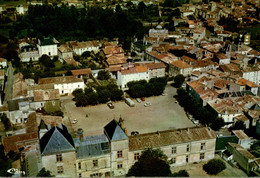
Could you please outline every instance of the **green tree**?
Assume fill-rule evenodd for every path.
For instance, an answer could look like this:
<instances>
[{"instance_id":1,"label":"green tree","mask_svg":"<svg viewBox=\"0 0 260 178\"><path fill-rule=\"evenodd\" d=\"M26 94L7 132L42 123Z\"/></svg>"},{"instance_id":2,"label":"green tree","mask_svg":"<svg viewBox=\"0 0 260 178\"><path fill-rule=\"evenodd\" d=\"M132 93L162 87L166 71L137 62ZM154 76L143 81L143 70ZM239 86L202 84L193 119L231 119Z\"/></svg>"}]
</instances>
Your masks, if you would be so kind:
<instances>
[{"instance_id":1,"label":"green tree","mask_svg":"<svg viewBox=\"0 0 260 178\"><path fill-rule=\"evenodd\" d=\"M4 124L5 130L9 130L11 128L11 124L9 119L8 119L6 114L4 113L0 113L0 119L3 124Z\"/></svg>"},{"instance_id":2,"label":"green tree","mask_svg":"<svg viewBox=\"0 0 260 178\"><path fill-rule=\"evenodd\" d=\"M229 131L236 130L245 130L246 128L246 127L243 121L237 120L239 121L235 122L235 124L229 128Z\"/></svg>"},{"instance_id":3,"label":"green tree","mask_svg":"<svg viewBox=\"0 0 260 178\"><path fill-rule=\"evenodd\" d=\"M73 96L76 97L84 92L82 91L84 90L77 88L79 89L75 89L72 93Z\"/></svg>"},{"instance_id":4,"label":"green tree","mask_svg":"<svg viewBox=\"0 0 260 178\"><path fill-rule=\"evenodd\" d=\"M94 92L90 93L86 95L87 100L90 105L96 105L98 101L98 94Z\"/></svg>"},{"instance_id":5,"label":"green tree","mask_svg":"<svg viewBox=\"0 0 260 178\"><path fill-rule=\"evenodd\" d=\"M101 90L98 90L97 95L98 93L98 99L99 103L105 103L109 101L110 97L110 95L111 95L109 90L105 89Z\"/></svg>"},{"instance_id":6,"label":"green tree","mask_svg":"<svg viewBox=\"0 0 260 178\"><path fill-rule=\"evenodd\" d=\"M54 67L54 63L48 55L43 55L39 58L39 62L47 68L49 69L50 68Z\"/></svg>"},{"instance_id":7,"label":"green tree","mask_svg":"<svg viewBox=\"0 0 260 178\"><path fill-rule=\"evenodd\" d=\"M108 80L110 77L110 75L108 71L107 71L102 70L98 72L98 77L96 77L100 80Z\"/></svg>"},{"instance_id":8,"label":"green tree","mask_svg":"<svg viewBox=\"0 0 260 178\"><path fill-rule=\"evenodd\" d=\"M110 90L111 96L110 100L111 99L113 101L118 101L122 100L123 92L123 91L117 88L114 88Z\"/></svg>"},{"instance_id":9,"label":"green tree","mask_svg":"<svg viewBox=\"0 0 260 178\"><path fill-rule=\"evenodd\" d=\"M165 177L171 175L170 167L167 161L167 156L159 149L153 149L149 148L142 152L142 153L139 159L130 169L127 175L128 176L148 177L159 176Z\"/></svg>"},{"instance_id":10,"label":"green tree","mask_svg":"<svg viewBox=\"0 0 260 178\"><path fill-rule=\"evenodd\" d=\"M88 105L89 104L90 104L88 101L89 98L84 93L80 93L76 95L75 100L75 105L78 107L83 107Z\"/></svg>"},{"instance_id":11,"label":"green tree","mask_svg":"<svg viewBox=\"0 0 260 178\"><path fill-rule=\"evenodd\" d=\"M225 168L226 170L226 165L222 160L218 159L213 159L211 160L207 163L203 165L203 169L208 173L206 174L215 175L224 170Z\"/></svg>"},{"instance_id":12,"label":"green tree","mask_svg":"<svg viewBox=\"0 0 260 178\"><path fill-rule=\"evenodd\" d=\"M184 82L185 81L185 77L182 75L180 74L175 77L174 78L174 86L177 88L181 87L181 86Z\"/></svg>"},{"instance_id":13,"label":"green tree","mask_svg":"<svg viewBox=\"0 0 260 178\"><path fill-rule=\"evenodd\" d=\"M50 171L45 169L46 168L43 168L38 172L37 177L54 177L53 174L52 176Z\"/></svg>"},{"instance_id":14,"label":"green tree","mask_svg":"<svg viewBox=\"0 0 260 178\"><path fill-rule=\"evenodd\" d=\"M185 170L181 170L178 172L176 172L172 174L172 177L189 177L189 175L187 171Z\"/></svg>"}]
</instances>

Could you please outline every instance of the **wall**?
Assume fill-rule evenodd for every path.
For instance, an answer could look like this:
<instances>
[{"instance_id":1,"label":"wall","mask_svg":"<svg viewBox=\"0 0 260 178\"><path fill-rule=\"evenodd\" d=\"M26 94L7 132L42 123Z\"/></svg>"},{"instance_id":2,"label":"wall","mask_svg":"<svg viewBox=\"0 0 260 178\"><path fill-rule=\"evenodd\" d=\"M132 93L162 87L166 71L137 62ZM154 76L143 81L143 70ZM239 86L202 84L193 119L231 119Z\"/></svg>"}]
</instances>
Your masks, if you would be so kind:
<instances>
[{"instance_id":1,"label":"wall","mask_svg":"<svg viewBox=\"0 0 260 178\"><path fill-rule=\"evenodd\" d=\"M84 82L76 82L74 83L66 83L58 84L54 84L54 89L59 89L59 93L62 94L71 94L75 89L80 88L84 90Z\"/></svg>"},{"instance_id":2,"label":"wall","mask_svg":"<svg viewBox=\"0 0 260 178\"><path fill-rule=\"evenodd\" d=\"M78 159L76 165L77 175L78 177L81 172L82 177L91 177L91 175L96 174L98 174L99 177L103 177L107 174L109 173L109 175L111 170L110 167L111 167L110 162L110 154L105 154L107 155L102 155L100 156L83 159ZM93 160L98 160L98 166L94 167L93 162ZM81 165L81 169L79 169L79 161Z\"/></svg>"},{"instance_id":3,"label":"wall","mask_svg":"<svg viewBox=\"0 0 260 178\"><path fill-rule=\"evenodd\" d=\"M128 173L128 154L129 150L128 143L129 143L128 139L126 140L115 141L111 142L111 166L112 176L120 176L124 175ZM118 151L122 151L122 157L120 158L117 157L117 153ZM118 168L118 164L122 164L122 168Z\"/></svg>"},{"instance_id":4,"label":"wall","mask_svg":"<svg viewBox=\"0 0 260 178\"><path fill-rule=\"evenodd\" d=\"M49 56L54 56L58 55L58 53L57 44L53 44L55 45L51 45L41 46L37 45L37 46L39 50L39 56L41 56L45 54Z\"/></svg>"},{"instance_id":5,"label":"wall","mask_svg":"<svg viewBox=\"0 0 260 178\"><path fill-rule=\"evenodd\" d=\"M57 177L76 177L76 168L75 170L76 155L74 151L72 152L70 152L62 153L62 160L61 162L57 162L56 158L56 154L52 155L44 156L42 156L42 167L43 167L47 168L45 169L51 171L51 174L56 176ZM64 170L63 174L58 174L57 171L57 166L63 166L63 170Z\"/></svg>"}]
</instances>

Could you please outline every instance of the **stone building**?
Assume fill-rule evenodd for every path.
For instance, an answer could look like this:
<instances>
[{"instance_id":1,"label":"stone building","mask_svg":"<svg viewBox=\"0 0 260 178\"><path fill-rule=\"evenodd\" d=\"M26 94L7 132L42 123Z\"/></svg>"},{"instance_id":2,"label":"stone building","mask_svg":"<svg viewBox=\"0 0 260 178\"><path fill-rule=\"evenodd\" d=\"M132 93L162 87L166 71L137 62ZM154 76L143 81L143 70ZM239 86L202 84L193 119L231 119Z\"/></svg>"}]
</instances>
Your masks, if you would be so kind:
<instances>
[{"instance_id":1,"label":"stone building","mask_svg":"<svg viewBox=\"0 0 260 178\"><path fill-rule=\"evenodd\" d=\"M34 165L43 167L51 171L51 174L60 177L97 177L120 176L126 175L131 167L139 158L142 152L143 151L148 148L160 148L167 156L170 162L171 166L178 166L196 162L205 161L214 158L215 150L216 137L214 133L210 128L204 127L196 127L173 130L159 131L152 133L140 134L136 134L132 136L127 136L124 129L122 129L122 123L115 120L113 120L104 127L104 134L100 135L83 137L83 130L79 130L76 135L79 137L72 139L65 126L60 124L53 127L47 126L42 122L39 127L39 134L40 140L39 151L40 155L39 160L40 164ZM32 156L27 158L30 163L30 159L36 159ZM31 170L35 170L32 166Z\"/></svg>"}]
</instances>

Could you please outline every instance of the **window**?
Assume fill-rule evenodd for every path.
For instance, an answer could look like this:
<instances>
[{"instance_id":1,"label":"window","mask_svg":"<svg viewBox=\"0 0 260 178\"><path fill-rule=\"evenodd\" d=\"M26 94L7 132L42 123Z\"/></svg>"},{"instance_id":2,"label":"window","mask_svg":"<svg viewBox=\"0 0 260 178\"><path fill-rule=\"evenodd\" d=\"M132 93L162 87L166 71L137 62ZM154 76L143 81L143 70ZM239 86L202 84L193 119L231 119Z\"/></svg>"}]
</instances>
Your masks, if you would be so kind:
<instances>
[{"instance_id":1,"label":"window","mask_svg":"<svg viewBox=\"0 0 260 178\"><path fill-rule=\"evenodd\" d=\"M176 158L172 158L172 164L175 164L176 162Z\"/></svg>"},{"instance_id":2,"label":"window","mask_svg":"<svg viewBox=\"0 0 260 178\"><path fill-rule=\"evenodd\" d=\"M123 155L122 156L122 151L117 151L117 158L121 158Z\"/></svg>"},{"instance_id":3,"label":"window","mask_svg":"<svg viewBox=\"0 0 260 178\"><path fill-rule=\"evenodd\" d=\"M78 177L82 177L82 175L83 174L79 173Z\"/></svg>"},{"instance_id":4,"label":"window","mask_svg":"<svg viewBox=\"0 0 260 178\"><path fill-rule=\"evenodd\" d=\"M59 174L63 173L63 166L57 166L57 173Z\"/></svg>"},{"instance_id":5,"label":"window","mask_svg":"<svg viewBox=\"0 0 260 178\"><path fill-rule=\"evenodd\" d=\"M140 154L138 153L134 153L134 160L138 160L140 156Z\"/></svg>"},{"instance_id":6,"label":"window","mask_svg":"<svg viewBox=\"0 0 260 178\"><path fill-rule=\"evenodd\" d=\"M186 159L187 164L189 161L189 156L187 154Z\"/></svg>"},{"instance_id":7,"label":"window","mask_svg":"<svg viewBox=\"0 0 260 178\"><path fill-rule=\"evenodd\" d=\"M204 150L205 148L205 143L201 143L201 150Z\"/></svg>"},{"instance_id":8,"label":"window","mask_svg":"<svg viewBox=\"0 0 260 178\"><path fill-rule=\"evenodd\" d=\"M105 172L105 177L110 177L110 172Z\"/></svg>"},{"instance_id":9,"label":"window","mask_svg":"<svg viewBox=\"0 0 260 178\"><path fill-rule=\"evenodd\" d=\"M118 163L117 166L118 169L121 169L123 167L122 163Z\"/></svg>"},{"instance_id":10,"label":"window","mask_svg":"<svg viewBox=\"0 0 260 178\"><path fill-rule=\"evenodd\" d=\"M187 147L186 151L189 152L190 150L190 145L187 145Z\"/></svg>"},{"instance_id":11,"label":"window","mask_svg":"<svg viewBox=\"0 0 260 178\"><path fill-rule=\"evenodd\" d=\"M98 166L98 160L93 160L93 166L96 167Z\"/></svg>"},{"instance_id":12,"label":"window","mask_svg":"<svg viewBox=\"0 0 260 178\"><path fill-rule=\"evenodd\" d=\"M172 147L172 154L176 154L177 148L176 147Z\"/></svg>"},{"instance_id":13,"label":"window","mask_svg":"<svg viewBox=\"0 0 260 178\"><path fill-rule=\"evenodd\" d=\"M81 169L81 162L79 162L78 165L78 169Z\"/></svg>"},{"instance_id":14,"label":"window","mask_svg":"<svg viewBox=\"0 0 260 178\"><path fill-rule=\"evenodd\" d=\"M200 159L203 160L205 156L205 153L201 153L200 155Z\"/></svg>"},{"instance_id":15,"label":"window","mask_svg":"<svg viewBox=\"0 0 260 178\"><path fill-rule=\"evenodd\" d=\"M57 162L62 162L62 156L63 155L59 154L55 156L57 157L56 158Z\"/></svg>"},{"instance_id":16,"label":"window","mask_svg":"<svg viewBox=\"0 0 260 178\"><path fill-rule=\"evenodd\" d=\"M95 174L91 174L90 177L98 177L98 173L93 173Z\"/></svg>"}]
</instances>

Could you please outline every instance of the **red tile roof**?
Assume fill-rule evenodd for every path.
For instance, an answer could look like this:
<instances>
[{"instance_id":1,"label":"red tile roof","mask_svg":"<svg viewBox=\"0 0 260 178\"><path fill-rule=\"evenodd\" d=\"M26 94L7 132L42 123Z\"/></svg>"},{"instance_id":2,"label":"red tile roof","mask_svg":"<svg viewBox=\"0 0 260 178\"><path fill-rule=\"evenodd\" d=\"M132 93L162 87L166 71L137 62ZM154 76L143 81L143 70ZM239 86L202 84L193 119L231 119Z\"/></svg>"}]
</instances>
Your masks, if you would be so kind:
<instances>
[{"instance_id":1,"label":"red tile roof","mask_svg":"<svg viewBox=\"0 0 260 178\"><path fill-rule=\"evenodd\" d=\"M83 69L71 70L73 76L74 74L74 76L81 75L85 75L92 74L92 72L91 68L86 68L88 69Z\"/></svg>"}]
</instances>

